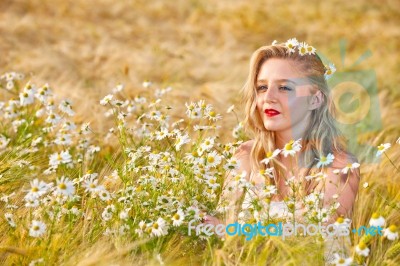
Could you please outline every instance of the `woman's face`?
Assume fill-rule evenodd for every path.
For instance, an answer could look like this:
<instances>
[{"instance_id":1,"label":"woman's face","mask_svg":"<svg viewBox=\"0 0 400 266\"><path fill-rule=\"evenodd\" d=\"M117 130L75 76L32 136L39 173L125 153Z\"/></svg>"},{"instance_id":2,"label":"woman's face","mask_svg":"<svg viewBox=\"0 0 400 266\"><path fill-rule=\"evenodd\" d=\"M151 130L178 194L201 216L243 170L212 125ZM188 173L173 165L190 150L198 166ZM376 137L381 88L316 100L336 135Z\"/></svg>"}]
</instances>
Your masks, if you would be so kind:
<instances>
[{"instance_id":1,"label":"woman's face","mask_svg":"<svg viewBox=\"0 0 400 266\"><path fill-rule=\"evenodd\" d=\"M257 110L261 118L266 129L277 132L287 132L291 135L293 139L303 135L309 123L312 108L310 104L311 89L311 85L307 83L307 78L294 65L299 63L292 60L286 59L270 58L262 64L256 82L256 92Z\"/></svg>"}]
</instances>

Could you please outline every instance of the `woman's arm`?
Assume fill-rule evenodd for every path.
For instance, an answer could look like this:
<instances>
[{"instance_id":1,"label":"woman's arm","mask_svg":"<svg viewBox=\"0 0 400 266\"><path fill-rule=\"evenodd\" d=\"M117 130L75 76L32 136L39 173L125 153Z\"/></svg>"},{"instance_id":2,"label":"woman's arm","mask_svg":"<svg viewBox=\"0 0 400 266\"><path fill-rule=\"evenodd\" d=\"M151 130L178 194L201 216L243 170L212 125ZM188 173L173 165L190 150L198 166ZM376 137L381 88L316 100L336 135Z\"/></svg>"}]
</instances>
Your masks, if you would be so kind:
<instances>
[{"instance_id":1,"label":"woman's arm","mask_svg":"<svg viewBox=\"0 0 400 266\"><path fill-rule=\"evenodd\" d=\"M343 155L337 157L331 167L327 169L325 182L321 182L318 186L324 194L324 206L331 206L336 200L340 205L337 210L336 215L331 216L331 222L335 222L336 218L342 216L346 218L351 218L353 209L353 207L358 190L360 178L360 173L359 168L353 169L349 169L347 174L340 171L343 169L349 164L355 163L357 161L355 159L348 156ZM335 174L334 170L341 172Z\"/></svg>"},{"instance_id":2,"label":"woman's arm","mask_svg":"<svg viewBox=\"0 0 400 266\"><path fill-rule=\"evenodd\" d=\"M225 208L226 211L222 219L220 220L214 217L208 215L204 217L204 223L217 224L222 223L226 224L234 222L240 210L240 206L241 200L243 193L243 189L239 186L237 181L235 180L237 175L235 175L231 171L225 178L220 199L218 204L219 208ZM248 182L250 175L251 170L250 165L250 153L252 145L252 141L248 141L240 145L233 156L239 163L239 169L235 171L240 176L245 170L246 174L245 178Z\"/></svg>"}]
</instances>

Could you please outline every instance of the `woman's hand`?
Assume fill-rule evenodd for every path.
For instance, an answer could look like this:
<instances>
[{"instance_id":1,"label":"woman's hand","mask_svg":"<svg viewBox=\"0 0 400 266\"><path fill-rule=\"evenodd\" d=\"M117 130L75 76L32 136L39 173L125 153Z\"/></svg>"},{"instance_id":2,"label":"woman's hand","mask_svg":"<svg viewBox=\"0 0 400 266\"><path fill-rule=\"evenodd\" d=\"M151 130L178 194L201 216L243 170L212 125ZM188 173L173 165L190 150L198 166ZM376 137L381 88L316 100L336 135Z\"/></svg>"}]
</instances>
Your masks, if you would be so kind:
<instances>
[{"instance_id":1,"label":"woman's hand","mask_svg":"<svg viewBox=\"0 0 400 266\"><path fill-rule=\"evenodd\" d=\"M222 222L217 218L209 215L205 215L202 220L203 224L210 224L214 225L214 227L219 224L223 224L223 222Z\"/></svg>"},{"instance_id":2,"label":"woman's hand","mask_svg":"<svg viewBox=\"0 0 400 266\"><path fill-rule=\"evenodd\" d=\"M223 222L217 218L209 215L205 215L202 220L202 223L205 224L210 224L214 226L213 228L214 234L218 236L220 238L224 238L225 234L221 235L216 233L215 231L215 227L220 224L224 224L224 222Z\"/></svg>"}]
</instances>

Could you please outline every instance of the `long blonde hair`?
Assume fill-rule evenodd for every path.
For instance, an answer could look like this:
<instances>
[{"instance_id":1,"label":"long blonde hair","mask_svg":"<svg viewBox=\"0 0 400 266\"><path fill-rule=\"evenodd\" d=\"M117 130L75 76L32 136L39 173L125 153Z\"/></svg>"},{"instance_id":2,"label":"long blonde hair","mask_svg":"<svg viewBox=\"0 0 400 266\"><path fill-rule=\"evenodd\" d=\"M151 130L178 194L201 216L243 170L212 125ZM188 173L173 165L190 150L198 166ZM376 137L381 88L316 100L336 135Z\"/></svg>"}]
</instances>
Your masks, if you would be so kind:
<instances>
[{"instance_id":1,"label":"long blonde hair","mask_svg":"<svg viewBox=\"0 0 400 266\"><path fill-rule=\"evenodd\" d=\"M335 108L331 98L329 89L324 77L325 67L318 55L300 55L297 50L289 54L288 49L284 44L276 45L264 46L255 51L252 56L250 62L250 69L248 77L242 91L245 105L245 118L244 122L246 129L254 134L254 143L250 154L252 171L257 172L266 167L259 162L265 157L267 153L275 150L275 132L266 129L256 107L256 83L259 72L262 65L265 61L271 58L289 59L297 62L300 69L314 86L316 89L320 90L323 96L323 100L322 104L319 108L312 110L311 119L305 134L302 139L303 151L302 163L307 170L305 174L309 173L311 169L317 162L315 159L333 152L345 153L344 142L339 131L335 125L335 118L334 120ZM273 160L272 165L277 171L278 178L282 166L279 162ZM277 176L274 181L277 182Z\"/></svg>"}]
</instances>

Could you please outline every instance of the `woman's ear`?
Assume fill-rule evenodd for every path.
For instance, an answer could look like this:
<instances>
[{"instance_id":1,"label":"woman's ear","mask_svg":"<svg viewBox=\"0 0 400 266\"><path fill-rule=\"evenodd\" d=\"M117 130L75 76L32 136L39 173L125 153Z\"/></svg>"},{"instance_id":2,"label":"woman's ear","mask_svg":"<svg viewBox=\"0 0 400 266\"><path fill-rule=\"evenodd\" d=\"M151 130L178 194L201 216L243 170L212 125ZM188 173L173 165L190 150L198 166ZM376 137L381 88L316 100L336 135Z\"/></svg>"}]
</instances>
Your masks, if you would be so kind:
<instances>
[{"instance_id":1,"label":"woman's ear","mask_svg":"<svg viewBox=\"0 0 400 266\"><path fill-rule=\"evenodd\" d=\"M322 92L319 90L317 90L311 97L311 99L309 105L309 110L314 110L320 107L324 101L324 98Z\"/></svg>"}]
</instances>

